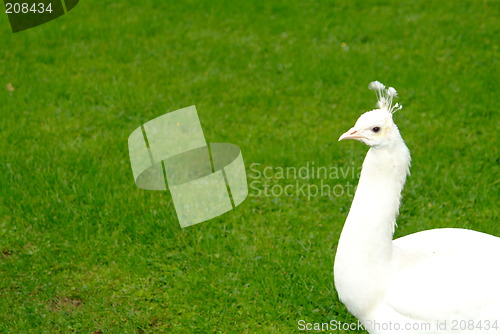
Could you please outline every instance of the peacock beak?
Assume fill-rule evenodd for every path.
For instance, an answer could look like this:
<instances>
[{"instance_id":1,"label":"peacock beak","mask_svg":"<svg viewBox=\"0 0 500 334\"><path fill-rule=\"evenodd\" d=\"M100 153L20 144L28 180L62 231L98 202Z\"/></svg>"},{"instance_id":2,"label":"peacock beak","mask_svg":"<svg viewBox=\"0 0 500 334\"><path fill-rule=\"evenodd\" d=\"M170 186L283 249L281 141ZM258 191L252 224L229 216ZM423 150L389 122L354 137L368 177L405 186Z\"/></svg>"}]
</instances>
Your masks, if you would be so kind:
<instances>
[{"instance_id":1,"label":"peacock beak","mask_svg":"<svg viewBox=\"0 0 500 334\"><path fill-rule=\"evenodd\" d=\"M365 138L359 133L361 132L353 128L352 128L346 132L339 137L338 141L349 139L360 139Z\"/></svg>"}]
</instances>

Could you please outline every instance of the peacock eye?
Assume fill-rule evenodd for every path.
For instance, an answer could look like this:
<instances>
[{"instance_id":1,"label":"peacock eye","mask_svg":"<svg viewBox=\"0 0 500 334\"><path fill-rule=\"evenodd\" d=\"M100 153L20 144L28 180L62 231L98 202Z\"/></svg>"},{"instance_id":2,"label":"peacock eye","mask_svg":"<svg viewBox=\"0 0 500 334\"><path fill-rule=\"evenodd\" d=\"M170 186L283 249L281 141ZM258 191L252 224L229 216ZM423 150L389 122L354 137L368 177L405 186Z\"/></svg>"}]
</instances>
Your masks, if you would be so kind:
<instances>
[{"instance_id":1,"label":"peacock eye","mask_svg":"<svg viewBox=\"0 0 500 334\"><path fill-rule=\"evenodd\" d=\"M379 132L380 131L380 127L373 127L372 130L374 132Z\"/></svg>"}]
</instances>

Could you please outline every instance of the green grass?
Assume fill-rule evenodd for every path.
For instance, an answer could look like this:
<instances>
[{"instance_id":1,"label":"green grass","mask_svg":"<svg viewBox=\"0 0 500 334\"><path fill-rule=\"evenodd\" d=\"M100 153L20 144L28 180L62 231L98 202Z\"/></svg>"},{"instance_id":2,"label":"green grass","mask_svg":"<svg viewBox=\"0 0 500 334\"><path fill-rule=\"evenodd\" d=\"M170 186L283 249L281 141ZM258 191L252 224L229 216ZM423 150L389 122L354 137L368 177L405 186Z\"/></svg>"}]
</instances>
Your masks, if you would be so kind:
<instances>
[{"instance_id":1,"label":"green grass","mask_svg":"<svg viewBox=\"0 0 500 334\"><path fill-rule=\"evenodd\" d=\"M143 191L134 185L127 150L127 136L139 125L166 112L196 104L208 142L232 142L241 148L248 172L252 163L275 167L300 167L311 161L317 166L352 168L360 166L367 148L359 143L337 143L338 136L353 125L359 114L374 107L375 97L366 87L371 80L379 80L398 89L404 109L394 116L413 156L412 175L407 182L396 237L435 227L463 227L499 235L498 212L499 192L498 77L500 2L496 1L205 1L86 1L59 19L27 31L11 34L6 15L0 15L0 332L157 333L296 333L298 319L309 322L354 321L337 297L333 284L332 269L336 244L352 198L348 196L250 197L233 211L207 222L181 230L168 192ZM332 185L357 181L354 177L325 180ZM272 184L292 183L296 181L275 179Z\"/></svg>"}]
</instances>

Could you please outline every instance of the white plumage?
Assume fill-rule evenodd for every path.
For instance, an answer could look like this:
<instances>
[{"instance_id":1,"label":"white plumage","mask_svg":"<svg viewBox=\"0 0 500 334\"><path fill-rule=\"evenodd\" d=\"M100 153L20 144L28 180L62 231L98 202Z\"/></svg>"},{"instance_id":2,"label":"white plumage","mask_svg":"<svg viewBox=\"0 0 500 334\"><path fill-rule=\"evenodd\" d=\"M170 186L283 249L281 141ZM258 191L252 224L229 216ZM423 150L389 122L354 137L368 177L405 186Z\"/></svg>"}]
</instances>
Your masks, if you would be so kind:
<instances>
[{"instance_id":1,"label":"white plumage","mask_svg":"<svg viewBox=\"0 0 500 334\"><path fill-rule=\"evenodd\" d=\"M354 127L342 135L338 140L355 139L371 146L364 161L358 186L340 238L335 259L334 272L335 285L340 298L352 314L362 322L370 333L456 333L500 333L500 238L472 230L447 228L423 231L394 240L393 235L402 191L410 165L410 154L392 118L393 113L402 108L399 104L393 105L391 100L398 95L393 87L387 88L379 82L372 82L369 87L377 92L379 108L365 113L359 117Z\"/></svg>"}]
</instances>

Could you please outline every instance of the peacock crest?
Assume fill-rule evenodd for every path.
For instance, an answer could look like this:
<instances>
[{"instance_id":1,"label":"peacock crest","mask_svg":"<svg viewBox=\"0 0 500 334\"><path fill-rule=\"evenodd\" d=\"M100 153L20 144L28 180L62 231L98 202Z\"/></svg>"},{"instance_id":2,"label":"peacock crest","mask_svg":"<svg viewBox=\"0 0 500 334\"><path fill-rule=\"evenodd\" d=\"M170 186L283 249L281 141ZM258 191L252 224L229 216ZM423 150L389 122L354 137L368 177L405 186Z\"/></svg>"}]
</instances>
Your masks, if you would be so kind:
<instances>
[{"instance_id":1,"label":"peacock crest","mask_svg":"<svg viewBox=\"0 0 500 334\"><path fill-rule=\"evenodd\" d=\"M386 89L385 85L378 81L374 81L369 84L369 89L375 91L378 100L377 105L379 109L385 110L392 114L397 111L402 109L402 105L398 103L393 105L393 99L397 96L397 92L392 86Z\"/></svg>"}]
</instances>

